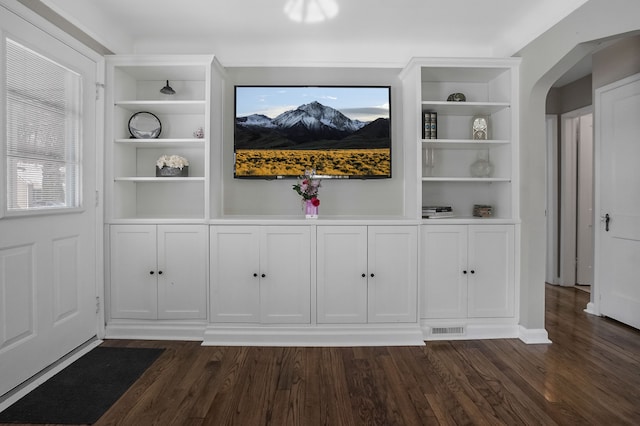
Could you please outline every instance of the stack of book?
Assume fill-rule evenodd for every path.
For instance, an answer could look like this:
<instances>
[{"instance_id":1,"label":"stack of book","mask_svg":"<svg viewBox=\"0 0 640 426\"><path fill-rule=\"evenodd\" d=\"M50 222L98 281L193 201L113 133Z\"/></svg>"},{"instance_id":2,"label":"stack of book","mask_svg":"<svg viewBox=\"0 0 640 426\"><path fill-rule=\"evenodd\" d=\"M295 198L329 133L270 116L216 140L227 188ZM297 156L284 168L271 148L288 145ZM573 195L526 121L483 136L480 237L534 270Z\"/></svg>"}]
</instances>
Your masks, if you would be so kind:
<instances>
[{"instance_id":1,"label":"stack of book","mask_svg":"<svg viewBox=\"0 0 640 426\"><path fill-rule=\"evenodd\" d=\"M449 218L454 216L453 211L451 206L422 206L422 218Z\"/></svg>"},{"instance_id":2,"label":"stack of book","mask_svg":"<svg viewBox=\"0 0 640 426\"><path fill-rule=\"evenodd\" d=\"M492 217L493 212L492 210L492 206L490 205L483 205L475 204L473 208L473 216L476 217L481 217L485 218Z\"/></svg>"},{"instance_id":3,"label":"stack of book","mask_svg":"<svg viewBox=\"0 0 640 426\"><path fill-rule=\"evenodd\" d=\"M437 112L424 112L423 117L423 139L437 139Z\"/></svg>"}]
</instances>

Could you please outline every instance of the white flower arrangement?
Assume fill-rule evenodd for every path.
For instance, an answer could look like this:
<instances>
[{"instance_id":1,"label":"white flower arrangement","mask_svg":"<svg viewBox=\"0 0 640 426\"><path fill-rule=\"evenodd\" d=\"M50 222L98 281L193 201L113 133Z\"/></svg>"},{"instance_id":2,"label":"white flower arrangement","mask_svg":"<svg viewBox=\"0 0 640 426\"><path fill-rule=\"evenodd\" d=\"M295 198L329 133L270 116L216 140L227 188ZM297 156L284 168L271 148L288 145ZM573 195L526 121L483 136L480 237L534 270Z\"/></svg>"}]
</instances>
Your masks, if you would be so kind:
<instances>
[{"instance_id":1,"label":"white flower arrangement","mask_svg":"<svg viewBox=\"0 0 640 426\"><path fill-rule=\"evenodd\" d=\"M189 166L189 161L183 157L176 155L163 155L157 160L156 164L159 169L161 169L166 166L170 168L178 168L182 170L185 166Z\"/></svg>"}]
</instances>

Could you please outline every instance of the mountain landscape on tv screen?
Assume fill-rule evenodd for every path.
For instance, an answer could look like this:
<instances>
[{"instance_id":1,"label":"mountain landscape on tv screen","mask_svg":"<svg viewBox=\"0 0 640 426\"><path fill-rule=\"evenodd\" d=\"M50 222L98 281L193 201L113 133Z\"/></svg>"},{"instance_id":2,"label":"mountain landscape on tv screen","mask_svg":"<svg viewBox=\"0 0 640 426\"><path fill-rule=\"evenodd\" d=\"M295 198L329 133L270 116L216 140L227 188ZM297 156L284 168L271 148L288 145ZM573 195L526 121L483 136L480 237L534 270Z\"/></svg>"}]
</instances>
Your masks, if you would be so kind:
<instances>
[{"instance_id":1,"label":"mountain landscape on tv screen","mask_svg":"<svg viewBox=\"0 0 640 426\"><path fill-rule=\"evenodd\" d=\"M350 119L337 110L315 101L283 113L272 119L264 115L254 114L249 116L236 118L235 139L234 145L236 150L241 149L255 150L260 149L316 150L327 149L358 149L391 148L389 118L379 118L370 122L365 122Z\"/></svg>"}]
</instances>

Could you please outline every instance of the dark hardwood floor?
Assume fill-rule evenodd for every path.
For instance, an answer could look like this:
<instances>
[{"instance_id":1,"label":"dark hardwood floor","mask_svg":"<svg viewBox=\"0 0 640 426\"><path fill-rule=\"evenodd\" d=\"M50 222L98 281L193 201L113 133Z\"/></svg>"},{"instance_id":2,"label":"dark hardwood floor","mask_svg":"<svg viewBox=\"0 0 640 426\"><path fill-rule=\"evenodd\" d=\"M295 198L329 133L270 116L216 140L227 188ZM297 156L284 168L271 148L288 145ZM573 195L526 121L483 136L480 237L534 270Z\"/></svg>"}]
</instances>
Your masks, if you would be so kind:
<instances>
[{"instance_id":1,"label":"dark hardwood floor","mask_svg":"<svg viewBox=\"0 0 640 426\"><path fill-rule=\"evenodd\" d=\"M527 345L518 340L499 340L430 342L424 347L292 348L251 347L201 347L197 342L105 341L108 346L161 347L167 349L155 363L99 421L97 425L376 425L449 425L467 424L490 425L640 425L640 332L611 320L587 315L583 311L590 294L575 289L546 286L546 325L552 345Z\"/></svg>"}]
</instances>

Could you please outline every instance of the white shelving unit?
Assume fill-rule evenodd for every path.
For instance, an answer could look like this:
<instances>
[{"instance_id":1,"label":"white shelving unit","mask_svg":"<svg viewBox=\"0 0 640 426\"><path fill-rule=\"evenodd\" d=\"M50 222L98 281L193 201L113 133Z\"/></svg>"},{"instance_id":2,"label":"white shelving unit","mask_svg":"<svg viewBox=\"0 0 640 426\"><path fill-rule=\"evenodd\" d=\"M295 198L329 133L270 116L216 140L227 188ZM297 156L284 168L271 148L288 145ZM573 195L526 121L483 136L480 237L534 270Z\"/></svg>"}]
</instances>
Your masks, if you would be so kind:
<instances>
[{"instance_id":1,"label":"white shelving unit","mask_svg":"<svg viewBox=\"0 0 640 426\"><path fill-rule=\"evenodd\" d=\"M402 75L405 85L405 107L415 112L414 121L406 127L409 140L416 141L413 153L417 159L415 174L418 178L415 188L416 194L415 202L408 205L410 209L415 208L417 218L421 217L421 205L447 205L453 207L457 222L471 222L484 219L472 218L473 204L488 204L493 206L495 220L518 220L517 178L518 174L517 129L518 109L518 59L457 59L419 58L413 60ZM437 112L437 139L424 139L422 116L425 112ZM477 116L487 117L489 125L489 134L487 140L473 140L472 135L472 121ZM493 171L489 176L473 177L470 166L479 158L488 159L493 166ZM463 93L467 99L463 102L451 102L446 100L451 93ZM407 194L408 198L413 201L412 194Z\"/></svg>"},{"instance_id":2,"label":"white shelving unit","mask_svg":"<svg viewBox=\"0 0 640 426\"><path fill-rule=\"evenodd\" d=\"M221 143L212 139L211 123L212 87L212 70L219 66L212 55L182 55L178 56L162 55L115 55L107 58L106 123L106 219L108 223L152 223L169 220L179 223L203 223L209 218L210 174L211 143ZM128 124L131 115L141 111L153 113L160 119L162 126L161 135L156 139L136 139L129 137ZM175 155L184 157L189 160L189 177L155 177L155 164L160 155ZM167 80L176 93L172 95L166 95L159 92ZM204 138L194 138L194 132L201 127L204 132Z\"/></svg>"},{"instance_id":3,"label":"white shelving unit","mask_svg":"<svg viewBox=\"0 0 640 426\"><path fill-rule=\"evenodd\" d=\"M416 58L402 72L404 105L408 123L405 128L410 159L406 160L407 211L415 213L415 218L421 221L420 289L421 298L420 323L425 340L517 337L519 314L517 301L519 297L519 240L518 73L519 59L499 59ZM454 218L422 219L422 206L452 206ZM423 131L423 117L426 112L437 114L437 139L425 138ZM488 134L486 140L473 139L473 119L480 116L488 119ZM471 166L479 159L488 160L493 167L489 175L473 173ZM494 213L490 218L473 217L473 204L491 205ZM455 102L446 100L452 93L463 93L467 101Z\"/></svg>"}]
</instances>

